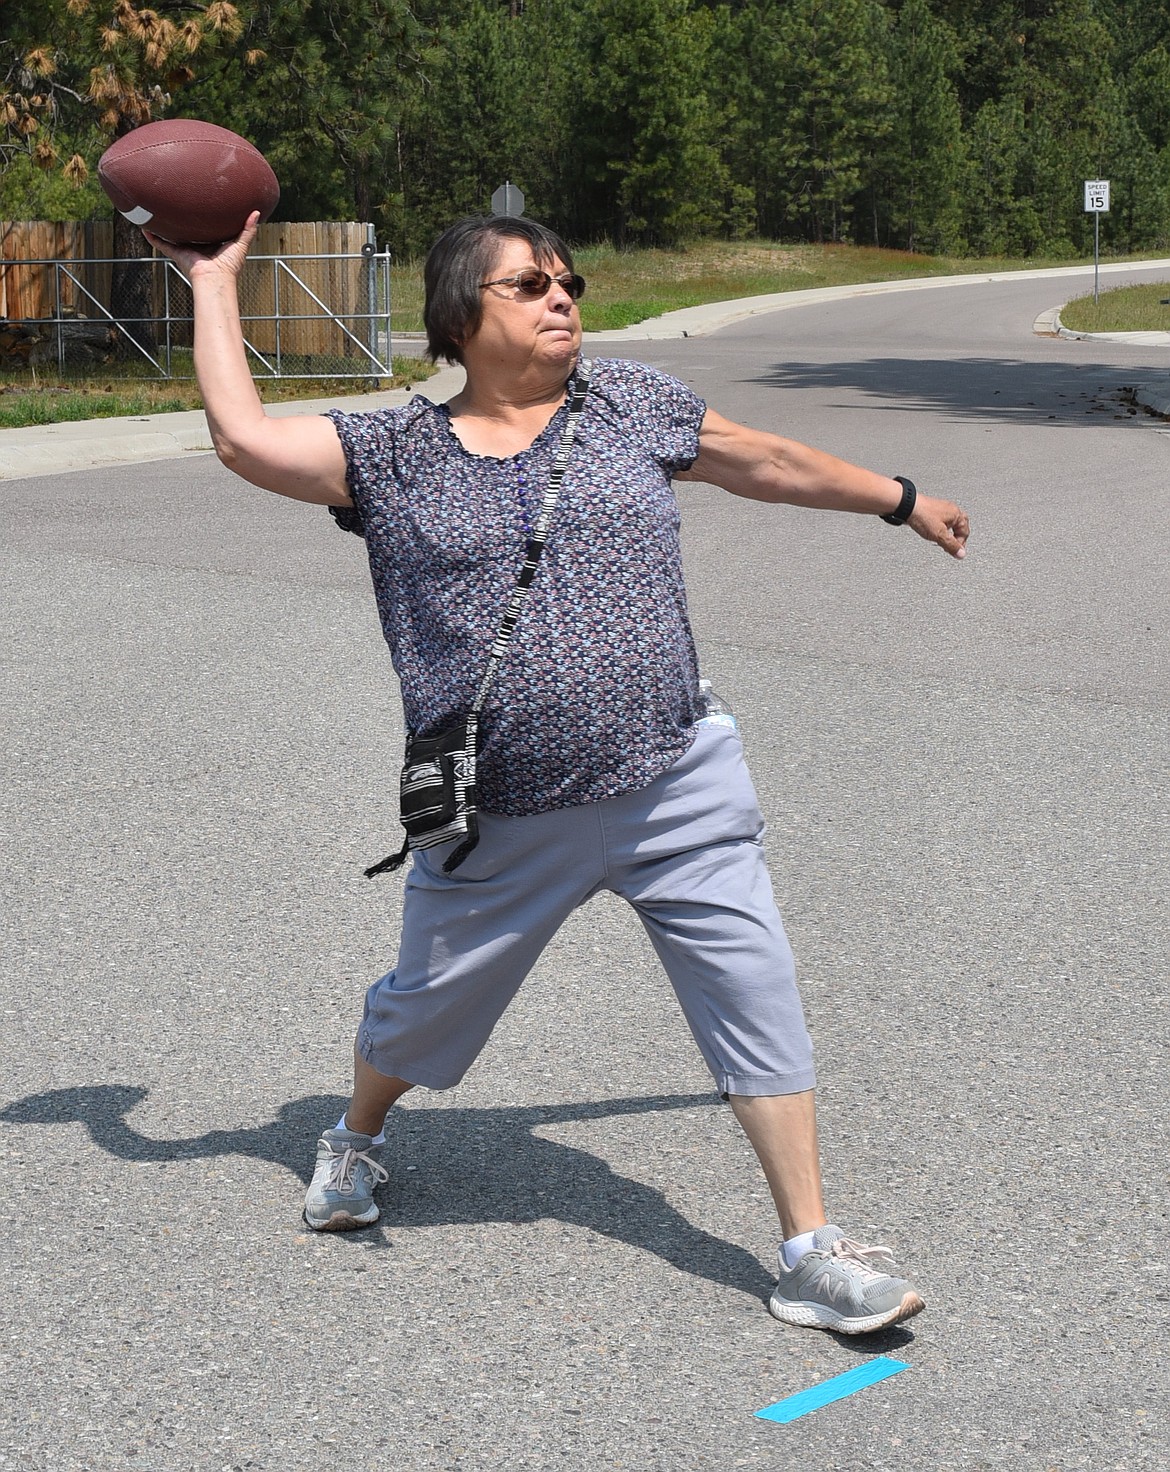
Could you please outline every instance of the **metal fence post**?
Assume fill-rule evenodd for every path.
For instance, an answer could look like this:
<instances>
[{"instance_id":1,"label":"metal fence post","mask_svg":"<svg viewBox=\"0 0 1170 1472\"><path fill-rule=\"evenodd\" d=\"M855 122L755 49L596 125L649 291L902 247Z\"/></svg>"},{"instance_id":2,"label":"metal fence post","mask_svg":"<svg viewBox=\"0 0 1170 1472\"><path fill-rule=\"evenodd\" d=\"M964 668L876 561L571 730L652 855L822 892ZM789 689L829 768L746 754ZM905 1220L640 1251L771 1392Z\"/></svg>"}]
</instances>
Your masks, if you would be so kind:
<instances>
[{"instance_id":1,"label":"metal fence post","mask_svg":"<svg viewBox=\"0 0 1170 1472\"><path fill-rule=\"evenodd\" d=\"M281 364L281 312L279 260L274 257L272 261L274 314L275 354L275 376L282 377Z\"/></svg>"},{"instance_id":2,"label":"metal fence post","mask_svg":"<svg viewBox=\"0 0 1170 1472\"><path fill-rule=\"evenodd\" d=\"M165 341L164 355L166 366L166 376L169 380L173 375L171 322L170 271L171 264L170 260L163 260L164 284Z\"/></svg>"},{"instance_id":3,"label":"metal fence post","mask_svg":"<svg viewBox=\"0 0 1170 1472\"><path fill-rule=\"evenodd\" d=\"M54 295L55 329L58 372L63 375L65 366L64 339L62 324L62 309L60 285L60 263L54 263Z\"/></svg>"},{"instance_id":4,"label":"metal fence post","mask_svg":"<svg viewBox=\"0 0 1170 1472\"><path fill-rule=\"evenodd\" d=\"M391 268L392 254L388 247L381 257L382 286L385 305L386 364L392 369L393 357L392 331L391 292Z\"/></svg>"},{"instance_id":5,"label":"metal fence post","mask_svg":"<svg viewBox=\"0 0 1170 1472\"><path fill-rule=\"evenodd\" d=\"M363 253L365 268L365 288L366 336L369 349L375 361L380 363L377 317L377 296L376 239L373 225L368 223L366 245Z\"/></svg>"}]
</instances>

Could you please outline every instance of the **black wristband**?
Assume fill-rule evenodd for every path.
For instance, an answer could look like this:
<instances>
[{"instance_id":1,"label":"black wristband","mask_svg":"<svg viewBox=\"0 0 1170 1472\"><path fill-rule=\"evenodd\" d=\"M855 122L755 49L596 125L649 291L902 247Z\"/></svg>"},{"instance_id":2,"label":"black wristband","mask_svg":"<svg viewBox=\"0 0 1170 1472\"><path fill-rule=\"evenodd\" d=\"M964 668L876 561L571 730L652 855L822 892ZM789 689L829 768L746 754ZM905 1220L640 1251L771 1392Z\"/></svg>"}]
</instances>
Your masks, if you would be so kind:
<instances>
[{"instance_id":1,"label":"black wristband","mask_svg":"<svg viewBox=\"0 0 1170 1472\"><path fill-rule=\"evenodd\" d=\"M917 489L913 482L907 478L900 476L891 477L902 486L902 498L896 510L887 514L882 514L881 519L891 525L898 526L904 525L909 519L913 511L917 497Z\"/></svg>"}]
</instances>

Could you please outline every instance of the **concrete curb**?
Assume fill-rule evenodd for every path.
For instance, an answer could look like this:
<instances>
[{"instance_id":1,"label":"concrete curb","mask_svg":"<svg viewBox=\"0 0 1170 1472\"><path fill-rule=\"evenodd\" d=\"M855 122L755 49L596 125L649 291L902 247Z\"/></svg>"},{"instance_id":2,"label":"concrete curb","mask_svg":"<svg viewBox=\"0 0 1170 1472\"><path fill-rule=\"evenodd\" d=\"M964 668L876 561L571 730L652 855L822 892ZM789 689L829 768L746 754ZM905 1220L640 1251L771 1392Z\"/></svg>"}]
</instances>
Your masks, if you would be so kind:
<instances>
[{"instance_id":1,"label":"concrete curb","mask_svg":"<svg viewBox=\"0 0 1170 1472\"><path fill-rule=\"evenodd\" d=\"M1060 306L1048 309L1037 316L1033 322L1032 331L1034 335L1050 337L1058 337L1062 335L1062 331L1059 314L1064 304Z\"/></svg>"},{"instance_id":2,"label":"concrete curb","mask_svg":"<svg viewBox=\"0 0 1170 1472\"><path fill-rule=\"evenodd\" d=\"M1170 418L1170 375L1165 380L1144 382L1135 386L1133 393L1135 403L1162 418Z\"/></svg>"},{"instance_id":3,"label":"concrete curb","mask_svg":"<svg viewBox=\"0 0 1170 1472\"><path fill-rule=\"evenodd\" d=\"M1146 345L1165 346L1170 345L1170 331L1101 332L1103 333L1077 331L1064 326L1059 315L1063 305L1052 310L1051 315L1055 323L1055 335L1070 340L1112 342L1131 345ZM1038 322L1051 314L1043 314Z\"/></svg>"},{"instance_id":4,"label":"concrete curb","mask_svg":"<svg viewBox=\"0 0 1170 1472\"><path fill-rule=\"evenodd\" d=\"M1068 303L1063 303L1039 314L1034 320L1032 330L1035 335L1062 338L1072 340L1117 342L1124 344L1152 344L1159 345L1170 344L1170 332L1126 332L1104 333L1082 332L1064 327L1060 314Z\"/></svg>"},{"instance_id":5,"label":"concrete curb","mask_svg":"<svg viewBox=\"0 0 1170 1472\"><path fill-rule=\"evenodd\" d=\"M64 470L154 460L210 451L212 446L203 414L192 415L178 414L159 415L126 421L126 427L114 433L96 431L93 427L106 421L83 421L70 428L83 428L90 433L78 437L53 433L65 427L54 425L39 427L35 438L15 442L8 438L25 432L8 429L0 443L0 480L24 478L55 473ZM190 418L193 422L179 426L167 421Z\"/></svg>"}]
</instances>

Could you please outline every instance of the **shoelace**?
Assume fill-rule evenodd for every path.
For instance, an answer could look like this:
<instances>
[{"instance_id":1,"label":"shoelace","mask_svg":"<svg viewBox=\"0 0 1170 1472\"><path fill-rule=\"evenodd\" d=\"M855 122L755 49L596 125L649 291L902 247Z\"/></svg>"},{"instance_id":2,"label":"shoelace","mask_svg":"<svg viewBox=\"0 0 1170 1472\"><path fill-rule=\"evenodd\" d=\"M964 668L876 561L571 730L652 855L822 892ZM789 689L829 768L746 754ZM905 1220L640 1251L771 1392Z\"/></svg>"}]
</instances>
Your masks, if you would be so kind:
<instances>
[{"instance_id":1,"label":"shoelace","mask_svg":"<svg viewBox=\"0 0 1170 1472\"><path fill-rule=\"evenodd\" d=\"M830 1251L832 1257L846 1260L860 1269L863 1274L869 1277L887 1276L889 1268L894 1266L894 1254L886 1246L865 1244L841 1236L831 1244Z\"/></svg>"},{"instance_id":2,"label":"shoelace","mask_svg":"<svg viewBox=\"0 0 1170 1472\"><path fill-rule=\"evenodd\" d=\"M362 1161L372 1170L375 1183L385 1182L388 1178L388 1171L367 1153L355 1149L351 1146L346 1146L342 1152L334 1152L324 1189L338 1191L342 1194L352 1194L354 1187L353 1172L357 1162Z\"/></svg>"}]
</instances>

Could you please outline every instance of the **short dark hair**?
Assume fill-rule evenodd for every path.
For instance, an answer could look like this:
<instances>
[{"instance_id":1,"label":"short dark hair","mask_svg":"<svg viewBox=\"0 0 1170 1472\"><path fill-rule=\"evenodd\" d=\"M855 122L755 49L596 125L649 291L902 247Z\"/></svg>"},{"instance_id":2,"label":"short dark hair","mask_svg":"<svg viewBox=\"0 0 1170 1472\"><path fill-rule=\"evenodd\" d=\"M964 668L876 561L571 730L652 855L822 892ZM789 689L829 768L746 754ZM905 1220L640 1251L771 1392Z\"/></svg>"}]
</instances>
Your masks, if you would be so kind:
<instances>
[{"instance_id":1,"label":"short dark hair","mask_svg":"<svg viewBox=\"0 0 1170 1472\"><path fill-rule=\"evenodd\" d=\"M574 269L571 251L556 233L532 220L509 216L472 216L456 222L439 237L427 256L424 269L425 294L424 319L428 342L427 357L436 362L441 358L450 363L462 363L462 344L478 329L482 316L481 283L493 268L503 240L522 239L530 244L535 262L544 268L558 257L570 273Z\"/></svg>"}]
</instances>

